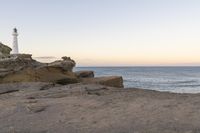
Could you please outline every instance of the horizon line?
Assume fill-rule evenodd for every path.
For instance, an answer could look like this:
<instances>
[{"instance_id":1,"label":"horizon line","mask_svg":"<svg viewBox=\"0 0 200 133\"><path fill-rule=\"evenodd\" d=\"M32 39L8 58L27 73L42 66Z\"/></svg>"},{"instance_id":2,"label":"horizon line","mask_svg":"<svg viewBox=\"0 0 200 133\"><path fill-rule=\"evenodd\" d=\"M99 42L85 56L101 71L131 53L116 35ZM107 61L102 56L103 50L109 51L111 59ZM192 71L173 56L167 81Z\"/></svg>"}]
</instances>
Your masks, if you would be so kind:
<instances>
[{"instance_id":1,"label":"horizon line","mask_svg":"<svg viewBox=\"0 0 200 133\"><path fill-rule=\"evenodd\" d=\"M74 66L77 67L100 67L98 68L103 67L128 67L126 68L131 67L200 67L200 65L147 65L133 66L122 66L118 65L120 66Z\"/></svg>"}]
</instances>

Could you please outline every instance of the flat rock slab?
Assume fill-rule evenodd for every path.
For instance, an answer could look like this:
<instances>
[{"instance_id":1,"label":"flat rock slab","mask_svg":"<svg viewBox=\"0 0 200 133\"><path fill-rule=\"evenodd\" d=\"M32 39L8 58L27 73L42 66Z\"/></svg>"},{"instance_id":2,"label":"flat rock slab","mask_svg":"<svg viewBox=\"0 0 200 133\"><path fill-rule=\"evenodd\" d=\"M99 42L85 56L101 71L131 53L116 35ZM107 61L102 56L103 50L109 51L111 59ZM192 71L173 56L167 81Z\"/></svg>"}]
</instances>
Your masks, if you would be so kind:
<instances>
[{"instance_id":1,"label":"flat rock slab","mask_svg":"<svg viewBox=\"0 0 200 133\"><path fill-rule=\"evenodd\" d=\"M127 89L108 87L102 85L90 84L77 84L62 86L50 84L38 83L20 83L16 84L5 84L0 85L0 90L12 89L17 91L9 93L0 94L0 133L8 133L12 132L17 133L76 133L157 133L200 133L200 94L180 94L137 89Z\"/></svg>"},{"instance_id":2,"label":"flat rock slab","mask_svg":"<svg viewBox=\"0 0 200 133\"><path fill-rule=\"evenodd\" d=\"M82 77L81 82L86 83L94 83L108 86L112 87L116 87L121 88L123 87L123 78L120 76L108 76L106 77L102 77L88 78L83 78Z\"/></svg>"}]
</instances>

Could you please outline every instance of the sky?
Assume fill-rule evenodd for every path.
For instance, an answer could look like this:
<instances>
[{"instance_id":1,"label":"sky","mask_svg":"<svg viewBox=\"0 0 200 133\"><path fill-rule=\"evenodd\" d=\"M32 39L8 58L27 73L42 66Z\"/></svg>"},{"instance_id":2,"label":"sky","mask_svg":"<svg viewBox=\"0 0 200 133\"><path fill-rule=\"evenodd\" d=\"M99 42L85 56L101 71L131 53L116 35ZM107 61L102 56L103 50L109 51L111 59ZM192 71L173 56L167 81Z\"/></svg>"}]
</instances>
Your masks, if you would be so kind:
<instances>
[{"instance_id":1,"label":"sky","mask_svg":"<svg viewBox=\"0 0 200 133\"><path fill-rule=\"evenodd\" d=\"M160 66L193 65L195 66L200 65L200 0L0 0L0 41L9 46L12 46L12 28L17 27L19 34L19 47L20 53L30 53L38 59L43 59L54 60L63 56L69 56L76 61L78 66Z\"/></svg>"}]
</instances>

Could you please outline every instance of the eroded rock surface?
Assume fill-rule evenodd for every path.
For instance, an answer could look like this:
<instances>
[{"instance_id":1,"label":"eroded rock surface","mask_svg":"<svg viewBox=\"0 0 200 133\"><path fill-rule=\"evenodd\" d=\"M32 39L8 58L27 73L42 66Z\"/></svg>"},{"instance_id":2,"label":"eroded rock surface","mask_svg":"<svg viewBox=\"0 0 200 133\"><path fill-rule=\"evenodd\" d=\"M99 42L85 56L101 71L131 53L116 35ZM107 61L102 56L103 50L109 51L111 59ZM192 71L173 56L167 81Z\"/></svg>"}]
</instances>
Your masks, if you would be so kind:
<instances>
[{"instance_id":1,"label":"eroded rock surface","mask_svg":"<svg viewBox=\"0 0 200 133\"><path fill-rule=\"evenodd\" d=\"M50 63L42 63L32 59L31 55L27 54L18 54L16 55L11 55L9 56L11 57L0 60L0 83L5 83L24 82L53 82L58 83L62 81L62 84L76 83L78 82L78 78L76 76L72 71L73 67L75 66L75 62L69 58L64 60L60 60Z\"/></svg>"},{"instance_id":2,"label":"eroded rock surface","mask_svg":"<svg viewBox=\"0 0 200 133\"><path fill-rule=\"evenodd\" d=\"M123 78L120 76L111 76L107 77L102 77L88 78L83 78L82 77L81 82L86 83L92 83L104 85L108 86L113 87L123 88Z\"/></svg>"},{"instance_id":3,"label":"eroded rock surface","mask_svg":"<svg viewBox=\"0 0 200 133\"><path fill-rule=\"evenodd\" d=\"M94 78L94 72L92 71L76 71L75 73L78 78Z\"/></svg>"},{"instance_id":4,"label":"eroded rock surface","mask_svg":"<svg viewBox=\"0 0 200 133\"><path fill-rule=\"evenodd\" d=\"M36 67L44 65L43 63L38 62L35 60L33 60L30 54L18 54L16 55L10 55L9 58L0 59L0 70L3 69L4 69L11 72L16 71L14 72L18 71L22 70L22 69L31 67L32 68L36 68Z\"/></svg>"},{"instance_id":5,"label":"eroded rock surface","mask_svg":"<svg viewBox=\"0 0 200 133\"><path fill-rule=\"evenodd\" d=\"M10 54L11 49L8 47L2 44L0 44L0 84L5 83L27 82L50 82L64 85L68 84L72 84L81 82L86 83L93 83L105 85L115 87L123 87L123 81L122 77L102 77L94 78L94 72L92 71L85 71L73 72L73 68L74 68L76 64L74 60L73 60L69 57L66 56L62 57L62 60L58 60L51 63L42 63L37 61L33 59L31 54Z\"/></svg>"},{"instance_id":6,"label":"eroded rock surface","mask_svg":"<svg viewBox=\"0 0 200 133\"><path fill-rule=\"evenodd\" d=\"M9 47L5 45L0 42L0 60L1 58L5 58L9 57L10 53L12 49Z\"/></svg>"},{"instance_id":7,"label":"eroded rock surface","mask_svg":"<svg viewBox=\"0 0 200 133\"><path fill-rule=\"evenodd\" d=\"M200 115L199 111L200 107L200 94L179 94L137 89L130 89L116 88L93 84L77 84L62 86L50 83L17 83L13 84L0 84L1 91L0 98L0 132L3 133L49 133L97 133L171 133L200 133Z\"/></svg>"},{"instance_id":8,"label":"eroded rock surface","mask_svg":"<svg viewBox=\"0 0 200 133\"><path fill-rule=\"evenodd\" d=\"M48 62L48 67L60 68L64 70L64 71L68 71L72 72L72 71L76 64L74 60L73 60L69 57L64 56L64 57L61 58L64 60L53 61L55 62L49 63Z\"/></svg>"}]
</instances>

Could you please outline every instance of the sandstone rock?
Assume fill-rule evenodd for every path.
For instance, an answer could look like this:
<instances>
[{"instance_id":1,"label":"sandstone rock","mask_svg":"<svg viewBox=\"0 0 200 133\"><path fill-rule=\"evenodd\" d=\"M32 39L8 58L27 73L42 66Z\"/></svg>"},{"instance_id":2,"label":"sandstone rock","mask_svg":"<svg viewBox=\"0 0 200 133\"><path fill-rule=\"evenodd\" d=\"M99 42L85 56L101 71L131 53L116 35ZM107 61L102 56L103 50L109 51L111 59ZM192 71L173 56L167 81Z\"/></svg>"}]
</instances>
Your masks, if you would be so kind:
<instances>
[{"instance_id":1,"label":"sandstone rock","mask_svg":"<svg viewBox=\"0 0 200 133\"><path fill-rule=\"evenodd\" d=\"M43 83L16 83L14 84L0 84L0 91L3 87L4 91L0 96L0 132L3 133L199 133L200 129L200 115L199 111L200 107L200 94L181 94L138 89L133 88L127 89L108 87L95 84L76 84L63 86L51 87L47 90L39 90L49 84Z\"/></svg>"},{"instance_id":2,"label":"sandstone rock","mask_svg":"<svg viewBox=\"0 0 200 133\"><path fill-rule=\"evenodd\" d=\"M40 90L48 90L46 89L54 87L59 86L59 85L51 83L45 82L25 82L21 83L12 83L0 84L0 93L5 93L9 91L13 91L14 92L16 90L20 91L23 90L31 90L35 91Z\"/></svg>"},{"instance_id":3,"label":"sandstone rock","mask_svg":"<svg viewBox=\"0 0 200 133\"><path fill-rule=\"evenodd\" d=\"M3 58L5 58L9 56L12 49L9 47L5 45L0 42L0 59Z\"/></svg>"},{"instance_id":4,"label":"sandstone rock","mask_svg":"<svg viewBox=\"0 0 200 133\"><path fill-rule=\"evenodd\" d=\"M93 78L94 76L94 72L92 71L76 71L75 73L78 78Z\"/></svg>"},{"instance_id":5,"label":"sandstone rock","mask_svg":"<svg viewBox=\"0 0 200 133\"><path fill-rule=\"evenodd\" d=\"M64 60L72 60L70 57L64 56L61 58Z\"/></svg>"},{"instance_id":6,"label":"sandstone rock","mask_svg":"<svg viewBox=\"0 0 200 133\"><path fill-rule=\"evenodd\" d=\"M109 77L103 77L89 78L83 78L82 77L81 82L86 83L94 83L108 86L113 87L120 87L118 88L123 87L123 78L120 76L111 76Z\"/></svg>"},{"instance_id":7,"label":"sandstone rock","mask_svg":"<svg viewBox=\"0 0 200 133\"><path fill-rule=\"evenodd\" d=\"M32 67L37 67L45 64L38 62L35 60L33 60L30 54L18 54L16 55L10 55L10 57L9 58L1 59L0 62L0 67L1 69L5 69L13 71L18 71L23 68Z\"/></svg>"},{"instance_id":8,"label":"sandstone rock","mask_svg":"<svg viewBox=\"0 0 200 133\"><path fill-rule=\"evenodd\" d=\"M52 67L61 68L65 71L72 71L76 64L74 60L73 60L69 57L68 57L64 56L66 57L62 57L63 60L54 61L54 62L48 64L49 67Z\"/></svg>"},{"instance_id":9,"label":"sandstone rock","mask_svg":"<svg viewBox=\"0 0 200 133\"><path fill-rule=\"evenodd\" d=\"M77 83L78 81L78 80L74 73L69 71L64 71L60 68L46 66L42 66L42 67L35 68L31 68L31 67L15 72L11 73L8 74L3 77L0 78L0 83L6 83L23 82L53 82L63 84Z\"/></svg>"},{"instance_id":10,"label":"sandstone rock","mask_svg":"<svg viewBox=\"0 0 200 133\"><path fill-rule=\"evenodd\" d=\"M64 85L69 84L82 82L85 83L93 83L105 85L115 87L123 87L123 81L122 77L104 77L94 78L94 72L92 71L80 71L73 73L72 71L76 64L74 60L73 60L69 57L63 56L62 60L58 60L51 63L42 63L32 59L32 55L28 54L13 54L8 57L0 60L0 84L5 83L26 82L48 82L60 84Z\"/></svg>"},{"instance_id":11,"label":"sandstone rock","mask_svg":"<svg viewBox=\"0 0 200 133\"><path fill-rule=\"evenodd\" d=\"M16 59L27 60L33 60L32 57L32 55L30 54L14 54L10 55L10 58L12 58L12 57Z\"/></svg>"},{"instance_id":12,"label":"sandstone rock","mask_svg":"<svg viewBox=\"0 0 200 133\"><path fill-rule=\"evenodd\" d=\"M61 84L65 84L76 83L78 82L78 78L76 76L72 71L72 70L75 65L75 61L71 60L68 56L67 58L63 60L59 60L51 63L42 63L38 62L35 60L33 60L30 54L17 54L15 55L11 55L9 56L11 57L0 60L0 83L5 83L24 82L53 82Z\"/></svg>"}]
</instances>

